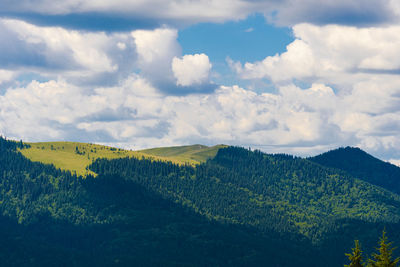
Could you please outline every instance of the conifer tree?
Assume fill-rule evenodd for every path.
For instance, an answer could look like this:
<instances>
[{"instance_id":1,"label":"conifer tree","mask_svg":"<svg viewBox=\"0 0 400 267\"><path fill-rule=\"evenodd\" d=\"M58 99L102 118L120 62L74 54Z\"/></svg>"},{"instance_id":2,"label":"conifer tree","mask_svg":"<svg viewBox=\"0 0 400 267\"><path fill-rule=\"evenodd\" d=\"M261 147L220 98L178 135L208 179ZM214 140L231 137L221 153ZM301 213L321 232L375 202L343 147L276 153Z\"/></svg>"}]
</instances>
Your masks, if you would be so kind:
<instances>
[{"instance_id":1,"label":"conifer tree","mask_svg":"<svg viewBox=\"0 0 400 267\"><path fill-rule=\"evenodd\" d=\"M392 256L394 248L390 247L392 246L392 242L388 242L388 241L385 230L383 230L382 235L379 242L380 247L377 249L380 253L375 253L372 255L374 259L369 259L369 263L368 266L373 267L396 267L398 262L399 262L400 258L395 258L397 259L392 260Z\"/></svg>"},{"instance_id":2,"label":"conifer tree","mask_svg":"<svg viewBox=\"0 0 400 267\"><path fill-rule=\"evenodd\" d=\"M345 255L349 258L350 262L348 265L344 265L344 267L362 267L362 251L360 248L359 241L357 240L355 240L355 248L352 248L352 253L346 253Z\"/></svg>"}]
</instances>

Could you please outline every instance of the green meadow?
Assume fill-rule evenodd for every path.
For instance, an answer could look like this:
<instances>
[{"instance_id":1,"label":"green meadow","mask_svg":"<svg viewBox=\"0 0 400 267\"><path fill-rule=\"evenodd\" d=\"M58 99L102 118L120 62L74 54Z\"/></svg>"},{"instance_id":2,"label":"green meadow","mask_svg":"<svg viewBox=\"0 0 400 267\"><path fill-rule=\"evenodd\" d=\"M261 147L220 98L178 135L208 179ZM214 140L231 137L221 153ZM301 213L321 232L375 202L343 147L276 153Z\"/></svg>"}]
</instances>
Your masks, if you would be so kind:
<instances>
[{"instance_id":1,"label":"green meadow","mask_svg":"<svg viewBox=\"0 0 400 267\"><path fill-rule=\"evenodd\" d=\"M33 161L49 164L53 164L54 166L63 170L68 170L80 175L95 174L86 168L94 161L99 158L104 158L111 159L128 157L143 158L165 161L170 161L181 165L186 164L194 165L199 164L215 156L219 148L226 147L222 145L210 147L199 145L168 147L148 149L136 151L126 150L102 145L74 142L42 142L38 143L28 143L30 147L19 150L23 155Z\"/></svg>"}]
</instances>

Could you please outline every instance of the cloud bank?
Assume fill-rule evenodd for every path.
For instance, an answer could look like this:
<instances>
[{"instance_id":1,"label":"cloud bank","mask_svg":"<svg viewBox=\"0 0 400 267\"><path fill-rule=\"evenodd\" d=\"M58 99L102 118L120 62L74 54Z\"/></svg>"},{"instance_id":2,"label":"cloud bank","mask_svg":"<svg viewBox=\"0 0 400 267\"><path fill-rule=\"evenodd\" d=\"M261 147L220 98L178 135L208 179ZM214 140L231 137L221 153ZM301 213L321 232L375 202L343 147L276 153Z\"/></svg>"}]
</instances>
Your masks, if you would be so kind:
<instances>
[{"instance_id":1,"label":"cloud bank","mask_svg":"<svg viewBox=\"0 0 400 267\"><path fill-rule=\"evenodd\" d=\"M65 27L82 28L96 30L101 29L116 30L120 29L157 28L163 25L167 25L178 28L204 22L219 23L234 20L244 19L250 14L257 12L262 13L272 22L282 25L290 26L306 22L321 25L326 24L359 25L363 26L385 24L398 22L400 11L398 0L362 0L349 2L345 0L328 0L324 1L312 0L285 0L281 1L271 0L264 1L250 0L175 0L167 1L157 0L137 1L113 0L94 0L90 1L76 0L38 0L33 2L28 0L15 1L3 0L0 2L2 9L0 15L10 17L22 19L39 25L57 25Z\"/></svg>"},{"instance_id":2,"label":"cloud bank","mask_svg":"<svg viewBox=\"0 0 400 267\"><path fill-rule=\"evenodd\" d=\"M0 131L10 137L23 138L30 141L51 140L73 140L85 136L85 141L93 141L117 145L130 148L136 148L194 143L214 144L223 143L252 146L271 152L290 152L303 155L322 151L342 145L356 145L380 155L384 155L389 151L392 158L400 157L398 150L400 127L400 88L380 82L379 87L385 87L385 91L377 90L376 85L358 84L350 94L342 95L335 94L334 89L322 84L313 84L309 89L302 89L294 85L281 86L278 94L263 93L259 94L235 86L231 87L222 86L212 94L180 96L162 96L144 78L134 75L126 79L119 87L97 87L90 93L63 81L33 82L26 87L8 90L6 94L0 97Z\"/></svg>"}]
</instances>

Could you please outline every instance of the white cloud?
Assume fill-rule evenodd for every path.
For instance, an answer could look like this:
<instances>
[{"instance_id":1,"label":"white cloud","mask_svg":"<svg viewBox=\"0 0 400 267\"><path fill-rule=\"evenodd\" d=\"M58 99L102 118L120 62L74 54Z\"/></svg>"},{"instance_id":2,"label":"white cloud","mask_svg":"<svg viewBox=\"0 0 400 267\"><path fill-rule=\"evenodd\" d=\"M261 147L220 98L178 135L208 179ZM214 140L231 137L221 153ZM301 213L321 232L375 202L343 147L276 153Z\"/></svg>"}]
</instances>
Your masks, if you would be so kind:
<instances>
[{"instance_id":1,"label":"white cloud","mask_svg":"<svg viewBox=\"0 0 400 267\"><path fill-rule=\"evenodd\" d=\"M174 75L177 80L177 85L185 86L189 86L195 84L201 84L209 82L209 76L210 70L212 66L207 55L203 54L195 54L193 55L186 55L181 58L174 57L172 61L172 68Z\"/></svg>"},{"instance_id":2,"label":"white cloud","mask_svg":"<svg viewBox=\"0 0 400 267\"><path fill-rule=\"evenodd\" d=\"M10 12L31 12L40 14L61 15L70 14L89 13L93 12L128 17L137 17L145 19L155 19L163 21L176 21L182 23L205 22L222 22L228 19L235 19L244 18L250 13L255 10L255 7L266 6L259 3L254 3L236 0L232 1L224 0L204 0L194 1L184 0L176 1L148 0L144 1L140 0L133 1L119 0L114 1L106 0L95 0L91 1L75 0L66 0L62 1L58 0L53 1L45 0L40 0L33 3L30 1L22 1L4 6L4 10Z\"/></svg>"},{"instance_id":3,"label":"white cloud","mask_svg":"<svg viewBox=\"0 0 400 267\"><path fill-rule=\"evenodd\" d=\"M110 72L117 70L117 66L112 63L105 50L110 46L110 38L103 33L84 33L76 31L69 31L61 28L53 27L39 27L17 20L8 20L4 19L0 21L6 28L14 33L20 40L33 49L36 48L35 54L43 56L45 61L50 65L58 67L62 67L63 63L69 63L61 61L64 57L60 59L59 55L67 54L71 57L71 61L76 64L74 67L81 67L99 72L105 71Z\"/></svg>"},{"instance_id":4,"label":"white cloud","mask_svg":"<svg viewBox=\"0 0 400 267\"><path fill-rule=\"evenodd\" d=\"M76 85L86 87L96 85L117 85L133 73L137 72L161 91L176 94L191 93L194 89L186 87L184 92L176 87L176 80L171 66L173 58L181 56L181 48L177 40L178 35L177 30L165 27L152 30L139 30L123 33L88 32L84 31L69 30L58 27L40 27L18 20L0 19L0 37L4 42L0 43L1 50L0 61L4 67L16 70L21 74L26 73L35 73L50 80L60 78ZM194 83L203 82L208 76L205 69L201 69L197 77L192 75L189 79ZM1 73L0 79L5 80L9 72L6 68ZM204 63L205 55L195 56L199 63ZM187 63L187 67L193 66ZM198 66L204 68L203 64Z\"/></svg>"},{"instance_id":5,"label":"white cloud","mask_svg":"<svg viewBox=\"0 0 400 267\"><path fill-rule=\"evenodd\" d=\"M2 84L2 83L10 81L13 77L14 79L15 73L13 71L5 70L0 69L0 84Z\"/></svg>"},{"instance_id":6,"label":"white cloud","mask_svg":"<svg viewBox=\"0 0 400 267\"><path fill-rule=\"evenodd\" d=\"M308 82L320 82L334 85L341 87L350 87L355 83L380 74L390 74L400 71L400 27L396 26L381 28L358 28L334 25L318 26L307 24L301 24L292 28L297 39L287 46L287 51L279 55L266 57L263 61L251 63L247 62L243 66L238 62L231 62L231 65L243 79L256 79L267 78L276 83L286 83L296 79Z\"/></svg>"},{"instance_id":7,"label":"white cloud","mask_svg":"<svg viewBox=\"0 0 400 267\"><path fill-rule=\"evenodd\" d=\"M324 26L318 26L307 24L300 24L293 28L296 40L287 46L287 51L281 54L266 58L262 61L242 64L238 62L229 62L232 68L244 79L270 79L279 90L280 94L284 99L283 103L293 103L289 111L295 113L285 119L287 127L297 131L296 135L301 136L305 147L312 144L332 144L338 140L340 145L358 145L379 155L390 155L398 157L399 153L396 148L400 145L399 125L400 117L400 78L398 74L400 70L399 56L400 52L400 28L396 26L377 28L358 28L334 25ZM293 81L305 84L319 83L318 90L314 90L314 86L306 90L301 90L292 85ZM332 86L335 90L329 89L323 84ZM286 134L282 133L283 141Z\"/></svg>"},{"instance_id":8,"label":"white cloud","mask_svg":"<svg viewBox=\"0 0 400 267\"><path fill-rule=\"evenodd\" d=\"M0 97L0 132L6 136L29 141L54 140L78 140L111 144L132 148L199 143L210 144L224 143L256 147L271 152L289 152L303 155L307 155L344 145L358 145L379 156L384 155L393 158L400 157L397 148L400 144L400 107L391 101L393 94L400 93L400 88L394 88L378 93L373 88L377 85L365 86L364 99L376 99L376 102L360 100L360 91L355 90L348 95L336 95L332 88L322 84L315 84L307 89L301 89L293 85L281 86L278 94L263 93L259 94L237 87L221 87L212 94L179 96L161 96L149 82L137 75L133 75L115 87L99 87L90 92L62 81L50 81L45 83L33 82L26 87L8 89L5 95Z\"/></svg>"},{"instance_id":9,"label":"white cloud","mask_svg":"<svg viewBox=\"0 0 400 267\"><path fill-rule=\"evenodd\" d=\"M96 88L91 92L63 81L51 81L42 83L33 81L25 87L8 89L4 95L0 97L0 131L7 136L22 138L28 140L59 140L85 138L85 134L80 130L86 128L81 126L101 122L106 126L95 134L94 141L103 135L105 141L117 137L108 132L106 125L116 121L122 122L135 120L137 116L149 117L157 115L156 111L150 110L155 106L146 101L141 101L149 96L158 103L159 94L144 80L134 75L127 79L118 87Z\"/></svg>"},{"instance_id":10,"label":"white cloud","mask_svg":"<svg viewBox=\"0 0 400 267\"><path fill-rule=\"evenodd\" d=\"M313 76L315 65L312 49L304 42L300 40L296 40L287 46L287 52L280 55L270 56L264 59L263 61L254 63L245 63L244 68L239 64L235 64L236 70L243 79L255 79L268 78L275 82L290 80L294 78L301 78Z\"/></svg>"},{"instance_id":11,"label":"white cloud","mask_svg":"<svg viewBox=\"0 0 400 267\"><path fill-rule=\"evenodd\" d=\"M133 37L137 48L137 52L139 59L138 66L141 70L142 75L156 84L165 83L173 83L173 76L171 68L171 63L173 58L181 54L181 48L177 40L177 30L168 28L162 28L154 30L138 30L131 33Z\"/></svg>"},{"instance_id":12,"label":"white cloud","mask_svg":"<svg viewBox=\"0 0 400 267\"><path fill-rule=\"evenodd\" d=\"M399 167L400 167L400 159L389 159L388 162Z\"/></svg>"},{"instance_id":13,"label":"white cloud","mask_svg":"<svg viewBox=\"0 0 400 267\"><path fill-rule=\"evenodd\" d=\"M165 28L155 29L157 30L138 30L131 33L137 47L138 61L137 65L140 69L140 75L145 78L160 90L168 94L173 94L177 95L198 92L210 91L209 87L197 87L200 85L209 85L209 72L211 68L211 64L207 55L203 54L186 55L181 58L181 48L177 40L178 34L177 29ZM191 86L198 86L192 88Z\"/></svg>"},{"instance_id":14,"label":"white cloud","mask_svg":"<svg viewBox=\"0 0 400 267\"><path fill-rule=\"evenodd\" d=\"M151 22L158 25L166 24L180 27L201 22L224 22L230 20L244 19L250 14L257 12L264 13L270 20L282 25L293 25L298 23L307 22L318 24L337 23L351 25L375 25L398 21L399 11L397 0L360 0L356 1L336 0L286 0L282 1L270 0L265 1L243 0L173 0L169 1L159 0L138 0L134 1L118 0L94 0L90 1L78 0L38 0L33 2L28 0L21 0L17 2L7 1L2 4L3 13L15 15L33 14L44 15L81 15L97 13L105 17L124 18L131 18L146 23Z\"/></svg>"},{"instance_id":15,"label":"white cloud","mask_svg":"<svg viewBox=\"0 0 400 267\"><path fill-rule=\"evenodd\" d=\"M274 21L280 25L293 25L306 22L320 25L331 24L354 25L370 26L373 25L385 24L398 21L399 17L393 9L393 0L360 0L356 1L336 0L326 0L322 1L314 0L291 0L277 2L276 8L276 12L271 14L265 14L271 19L269 20Z\"/></svg>"},{"instance_id":16,"label":"white cloud","mask_svg":"<svg viewBox=\"0 0 400 267\"><path fill-rule=\"evenodd\" d=\"M109 80L113 80L112 76L119 76L131 71L136 60L134 39L127 33L107 34L103 32L96 32L96 33L63 29L59 27L40 27L18 20L0 19L0 37L5 41L0 44L1 51L0 60L3 66L25 72L36 72L42 76L55 77L62 75L64 79L78 83L103 82L102 77L106 77Z\"/></svg>"},{"instance_id":17,"label":"white cloud","mask_svg":"<svg viewBox=\"0 0 400 267\"><path fill-rule=\"evenodd\" d=\"M156 63L161 59L170 60L174 55L179 54L180 48L176 41L177 37L177 32L175 29L161 28L162 29L150 30L139 30L132 32L132 36L134 37L137 50L139 57L143 64Z\"/></svg>"}]
</instances>

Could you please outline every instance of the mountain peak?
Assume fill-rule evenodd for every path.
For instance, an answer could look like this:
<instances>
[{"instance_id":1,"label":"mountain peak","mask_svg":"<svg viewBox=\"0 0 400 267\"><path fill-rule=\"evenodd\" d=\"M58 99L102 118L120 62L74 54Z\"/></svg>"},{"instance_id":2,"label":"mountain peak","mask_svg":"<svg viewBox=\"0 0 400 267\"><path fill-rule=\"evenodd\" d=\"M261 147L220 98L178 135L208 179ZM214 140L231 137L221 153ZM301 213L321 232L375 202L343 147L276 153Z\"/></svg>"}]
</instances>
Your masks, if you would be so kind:
<instances>
[{"instance_id":1,"label":"mountain peak","mask_svg":"<svg viewBox=\"0 0 400 267\"><path fill-rule=\"evenodd\" d=\"M357 147L349 147L349 146L336 149L307 159L324 166L339 169L346 172L355 177L360 179L382 187L388 190L396 193L400 193L400 168L390 163L378 159Z\"/></svg>"}]
</instances>

